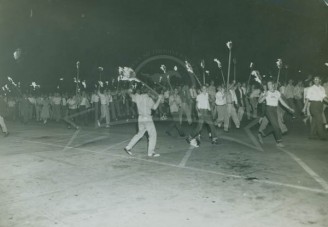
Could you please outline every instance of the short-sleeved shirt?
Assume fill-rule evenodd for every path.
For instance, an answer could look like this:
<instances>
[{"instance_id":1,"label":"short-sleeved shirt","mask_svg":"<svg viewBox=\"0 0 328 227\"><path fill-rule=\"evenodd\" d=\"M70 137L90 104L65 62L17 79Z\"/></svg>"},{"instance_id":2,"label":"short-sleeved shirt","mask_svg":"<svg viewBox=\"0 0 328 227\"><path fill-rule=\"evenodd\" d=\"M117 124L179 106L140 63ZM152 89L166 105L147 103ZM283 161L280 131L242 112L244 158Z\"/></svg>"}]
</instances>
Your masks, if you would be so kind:
<instances>
[{"instance_id":1,"label":"short-sleeved shirt","mask_svg":"<svg viewBox=\"0 0 328 227\"><path fill-rule=\"evenodd\" d=\"M148 94L133 94L132 96L131 94L132 100L132 101L136 103L138 111L138 113L140 116L149 117L151 116L151 111L155 103L154 103L153 99L148 96Z\"/></svg>"},{"instance_id":2,"label":"short-sleeved shirt","mask_svg":"<svg viewBox=\"0 0 328 227\"><path fill-rule=\"evenodd\" d=\"M278 106L279 100L281 96L280 92L276 90L274 92L268 91L267 92L266 101L266 105L269 106Z\"/></svg>"},{"instance_id":3,"label":"short-sleeved shirt","mask_svg":"<svg viewBox=\"0 0 328 227\"><path fill-rule=\"evenodd\" d=\"M199 109L204 109L211 110L210 108L209 101L209 97L208 93L205 94L201 93L196 97L197 107Z\"/></svg>"},{"instance_id":4,"label":"short-sleeved shirt","mask_svg":"<svg viewBox=\"0 0 328 227\"><path fill-rule=\"evenodd\" d=\"M309 88L307 91L306 98L311 101L323 101L323 100L326 96L325 90L322 86L318 86L314 85L310 87Z\"/></svg>"},{"instance_id":5,"label":"short-sleeved shirt","mask_svg":"<svg viewBox=\"0 0 328 227\"><path fill-rule=\"evenodd\" d=\"M172 113L180 111L179 110L180 105L181 107L181 100L179 95L171 95L169 99L170 112Z\"/></svg>"},{"instance_id":6,"label":"short-sleeved shirt","mask_svg":"<svg viewBox=\"0 0 328 227\"><path fill-rule=\"evenodd\" d=\"M224 92L220 91L219 90L216 94L216 102L215 100L216 105L225 105L226 103L226 97Z\"/></svg>"}]
</instances>

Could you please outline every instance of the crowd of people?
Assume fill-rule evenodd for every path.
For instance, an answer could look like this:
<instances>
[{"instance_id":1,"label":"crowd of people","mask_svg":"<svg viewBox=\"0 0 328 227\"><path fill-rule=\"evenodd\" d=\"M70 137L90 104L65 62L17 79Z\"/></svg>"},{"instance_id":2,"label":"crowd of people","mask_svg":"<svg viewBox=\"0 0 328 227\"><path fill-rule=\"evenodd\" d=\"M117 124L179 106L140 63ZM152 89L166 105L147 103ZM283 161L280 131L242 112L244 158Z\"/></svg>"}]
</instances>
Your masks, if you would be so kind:
<instances>
[{"instance_id":1,"label":"crowd of people","mask_svg":"<svg viewBox=\"0 0 328 227\"><path fill-rule=\"evenodd\" d=\"M156 130L153 124L140 125L140 121L149 122L154 116L159 120L171 121L165 132L171 136L175 128L181 137L185 137L192 146L198 147L200 143L200 133L205 122L208 126L208 132L213 144L220 144L216 128L221 128L228 133L231 127L240 128L242 123L252 119L259 119L258 140L263 143L262 137L273 133L278 146L283 147L282 136L288 132L285 122L297 118L302 118L305 123L310 122L310 139L326 139L328 105L327 101L328 89L328 82L322 83L318 76L312 80L295 82L291 79L285 84L278 84L271 81L264 83L254 83L250 84L233 81L232 83L215 85L214 81L199 87L184 84L166 88L162 87L156 93L144 87L133 89L111 89L99 88L91 92L83 91L70 94L62 94L58 92L46 95L38 94L30 94L1 96L0 105L0 124L5 136L9 134L3 118L14 121L20 121L24 124L35 121L47 125L48 121L59 122L65 122L68 128L76 128L93 124L97 127L110 127L111 123L120 120L128 121L139 118L139 133L125 149L130 154L133 146L147 130L151 146L148 155L153 157L156 140ZM186 137L186 132L191 133Z\"/></svg>"}]
</instances>

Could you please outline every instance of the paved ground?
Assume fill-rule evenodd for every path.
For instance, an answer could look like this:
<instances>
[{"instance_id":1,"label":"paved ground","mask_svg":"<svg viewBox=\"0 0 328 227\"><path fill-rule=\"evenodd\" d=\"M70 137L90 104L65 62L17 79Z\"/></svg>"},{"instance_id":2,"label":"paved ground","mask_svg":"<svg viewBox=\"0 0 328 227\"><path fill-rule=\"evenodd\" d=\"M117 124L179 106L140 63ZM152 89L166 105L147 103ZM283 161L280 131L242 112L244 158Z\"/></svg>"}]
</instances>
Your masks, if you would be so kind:
<instances>
[{"instance_id":1,"label":"paved ground","mask_svg":"<svg viewBox=\"0 0 328 227\"><path fill-rule=\"evenodd\" d=\"M146 156L147 142L145 138L136 145L133 158L127 155L122 150L136 130L136 125L132 123L117 124L108 129L83 128L77 131L65 129L62 125L51 124L45 127L36 124L24 125L9 122L10 136L6 138L0 138L0 227L18 226L27 227L72 226L77 227L164 226L221 226L278 227L289 226L328 226L328 142L308 140L304 126L299 122L294 122L289 133L284 139L287 146L283 149L277 149L272 137L265 138L263 148L258 144L254 136L256 127L251 122L241 130L233 129L227 134L221 134L224 143L219 146L211 145L205 132L202 136L202 143L200 148L193 149L181 138L176 135L169 137L164 132L165 122L157 123L158 133L157 151L162 156L153 160Z\"/></svg>"}]
</instances>

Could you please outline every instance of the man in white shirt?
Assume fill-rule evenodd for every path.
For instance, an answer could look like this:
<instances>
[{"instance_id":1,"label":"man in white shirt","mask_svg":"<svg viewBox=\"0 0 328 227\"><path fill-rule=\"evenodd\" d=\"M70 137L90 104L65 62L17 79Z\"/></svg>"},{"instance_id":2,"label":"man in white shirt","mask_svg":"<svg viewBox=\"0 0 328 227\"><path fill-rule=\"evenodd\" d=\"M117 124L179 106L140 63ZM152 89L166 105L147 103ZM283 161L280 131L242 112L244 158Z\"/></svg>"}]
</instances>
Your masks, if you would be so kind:
<instances>
[{"instance_id":1,"label":"man in white shirt","mask_svg":"<svg viewBox=\"0 0 328 227\"><path fill-rule=\"evenodd\" d=\"M215 106L216 110L216 114L218 115L213 118L217 120L216 121L215 124L220 128L224 122L225 119L227 114L226 98L226 94L225 89L223 86L218 86L218 90L216 94Z\"/></svg>"},{"instance_id":2,"label":"man in white shirt","mask_svg":"<svg viewBox=\"0 0 328 227\"><path fill-rule=\"evenodd\" d=\"M101 125L102 120L106 119L106 128L109 128L110 120L109 110L108 106L109 102L109 98L106 92L98 90L98 95L100 99L101 109L101 114L100 118L97 123L98 123L98 127L102 126Z\"/></svg>"},{"instance_id":3,"label":"man in white shirt","mask_svg":"<svg viewBox=\"0 0 328 227\"><path fill-rule=\"evenodd\" d=\"M185 136L184 132L182 130L181 125L179 121L179 113L181 106L181 99L179 95L179 92L177 88L175 88L169 98L169 103L170 111L172 118L172 122L168 127L166 130L166 134L171 135L171 133L170 131L174 128L176 128L177 129L180 136L183 137Z\"/></svg>"},{"instance_id":4,"label":"man in white shirt","mask_svg":"<svg viewBox=\"0 0 328 227\"><path fill-rule=\"evenodd\" d=\"M132 101L136 103L138 111L138 127L139 129L137 134L133 137L129 143L124 149L129 155L133 155L132 154L131 150L138 141L143 137L146 131L148 134L148 142L149 140L148 149L148 157L159 157L159 154L155 153L155 149L157 137L157 132L151 115L151 111L157 109L162 97L160 94L158 97L156 103L152 99L147 92L147 90L143 90L141 94L132 94L130 89L129 94L131 97Z\"/></svg>"},{"instance_id":5,"label":"man in white shirt","mask_svg":"<svg viewBox=\"0 0 328 227\"><path fill-rule=\"evenodd\" d=\"M327 140L327 138L324 131L323 118L323 101L328 102L328 99L324 88L320 85L321 81L319 77L314 77L314 85L313 85L308 89L306 99L305 106L303 110L306 109L307 105L310 105L310 113L312 117L310 135L309 139L317 139L318 137L323 140Z\"/></svg>"},{"instance_id":6,"label":"man in white shirt","mask_svg":"<svg viewBox=\"0 0 328 227\"><path fill-rule=\"evenodd\" d=\"M280 92L276 90L274 83L270 80L267 84L268 88L268 91L264 92L262 95L259 99L259 103L266 101L266 116L271 125L265 128L265 130L259 132L258 136L260 143L263 143L262 136L266 136L272 133L273 133L276 141L276 146L279 147L285 147L282 143L282 135L281 131L279 127L278 118L278 114L277 109L279 102L293 113L294 111L293 109L289 107L281 97L281 96Z\"/></svg>"},{"instance_id":7,"label":"man in white shirt","mask_svg":"<svg viewBox=\"0 0 328 227\"><path fill-rule=\"evenodd\" d=\"M53 118L54 118L56 122L60 122L59 121L61 117L61 102L62 100L60 95L58 94L60 93L55 93L53 98L52 96L52 100L53 106L52 105L53 111Z\"/></svg>"},{"instance_id":8,"label":"man in white shirt","mask_svg":"<svg viewBox=\"0 0 328 227\"><path fill-rule=\"evenodd\" d=\"M198 147L200 142L196 140L196 137L200 135L204 123L208 124L209 128L210 127L212 139L212 144L219 144L219 143L216 130L213 123L210 104L209 101L209 95L208 95L206 86L202 86L201 91L201 93L197 96L196 101L196 105L198 112L198 124L196 128L192 134L187 138L187 142L191 145L197 147Z\"/></svg>"},{"instance_id":9,"label":"man in white shirt","mask_svg":"<svg viewBox=\"0 0 328 227\"><path fill-rule=\"evenodd\" d=\"M95 113L95 127L98 127L99 113L99 97L97 93L99 92L96 89L92 94L91 98L91 102L93 109L94 107Z\"/></svg>"},{"instance_id":10,"label":"man in white shirt","mask_svg":"<svg viewBox=\"0 0 328 227\"><path fill-rule=\"evenodd\" d=\"M238 118L235 106L237 104L237 100L236 95L234 89L234 85L232 84L230 84L229 89L226 94L227 106L227 113L225 117L224 124L224 131L227 132L229 131L230 119L230 117L233 121L237 129L238 128L239 130L240 126L240 122Z\"/></svg>"}]
</instances>

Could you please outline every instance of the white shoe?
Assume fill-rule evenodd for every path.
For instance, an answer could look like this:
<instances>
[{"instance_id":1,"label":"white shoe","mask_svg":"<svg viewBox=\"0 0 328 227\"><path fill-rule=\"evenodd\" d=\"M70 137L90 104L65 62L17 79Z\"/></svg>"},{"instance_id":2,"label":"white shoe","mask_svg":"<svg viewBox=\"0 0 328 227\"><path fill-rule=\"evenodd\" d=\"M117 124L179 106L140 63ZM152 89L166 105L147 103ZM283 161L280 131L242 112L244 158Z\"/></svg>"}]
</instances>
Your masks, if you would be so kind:
<instances>
[{"instance_id":1,"label":"white shoe","mask_svg":"<svg viewBox=\"0 0 328 227\"><path fill-rule=\"evenodd\" d=\"M124 151L131 156L133 155L130 149L127 149L125 146Z\"/></svg>"},{"instance_id":2,"label":"white shoe","mask_svg":"<svg viewBox=\"0 0 328 227\"><path fill-rule=\"evenodd\" d=\"M192 139L190 142L190 145L195 147L199 147L199 146L196 139Z\"/></svg>"},{"instance_id":3,"label":"white shoe","mask_svg":"<svg viewBox=\"0 0 328 227\"><path fill-rule=\"evenodd\" d=\"M276 144L277 147L284 148L286 146L280 142Z\"/></svg>"},{"instance_id":4,"label":"white shoe","mask_svg":"<svg viewBox=\"0 0 328 227\"><path fill-rule=\"evenodd\" d=\"M99 128L101 125L99 119L97 122Z\"/></svg>"},{"instance_id":5,"label":"white shoe","mask_svg":"<svg viewBox=\"0 0 328 227\"><path fill-rule=\"evenodd\" d=\"M151 153L153 154L148 154L148 157L160 157L160 154L156 153Z\"/></svg>"}]
</instances>

